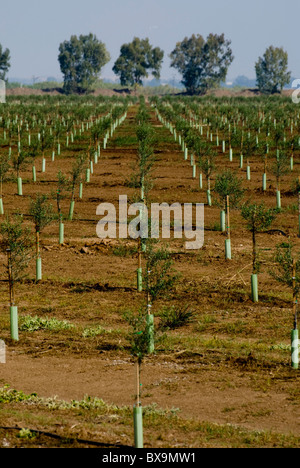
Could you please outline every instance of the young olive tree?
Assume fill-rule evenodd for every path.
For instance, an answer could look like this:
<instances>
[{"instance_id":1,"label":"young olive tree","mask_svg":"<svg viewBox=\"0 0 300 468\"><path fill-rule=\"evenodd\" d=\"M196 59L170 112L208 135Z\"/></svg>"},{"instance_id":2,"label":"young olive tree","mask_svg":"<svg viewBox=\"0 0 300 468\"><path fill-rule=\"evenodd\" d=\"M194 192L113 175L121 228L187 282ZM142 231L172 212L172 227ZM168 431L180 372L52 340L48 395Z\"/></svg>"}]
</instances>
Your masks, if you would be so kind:
<instances>
[{"instance_id":1,"label":"young olive tree","mask_svg":"<svg viewBox=\"0 0 300 468\"><path fill-rule=\"evenodd\" d=\"M147 246L145 255L146 261L143 277L143 281L145 284L145 289L147 309L147 316L148 330L150 335L149 342L149 353L153 352L155 347L154 340L154 305L157 300L162 297L167 298L172 291L175 285L178 280L179 276L173 267L173 261L170 253L166 247L158 246L157 240L153 239L147 239Z\"/></svg>"},{"instance_id":2,"label":"young olive tree","mask_svg":"<svg viewBox=\"0 0 300 468\"><path fill-rule=\"evenodd\" d=\"M4 154L0 155L0 215L4 215L3 200L3 184L6 179L8 173L10 169L10 166L9 159L8 155L2 155Z\"/></svg>"},{"instance_id":3,"label":"young olive tree","mask_svg":"<svg viewBox=\"0 0 300 468\"><path fill-rule=\"evenodd\" d=\"M17 178L18 195L23 196L21 171L25 168L28 162L29 157L28 152L27 152L23 150L19 150L16 155L13 155L12 159L12 163L13 167L16 172Z\"/></svg>"},{"instance_id":4,"label":"young olive tree","mask_svg":"<svg viewBox=\"0 0 300 468\"><path fill-rule=\"evenodd\" d=\"M126 313L125 318L131 327L131 331L128 336L131 347L131 354L136 361L136 404L134 410L135 440L136 448L142 448L142 410L140 388L140 383L141 367L146 356L153 353L155 348L155 338L154 317L152 308L155 301L164 294L165 298L169 290L169 293L178 277L178 275L171 270L172 262L171 256L167 250L161 248L155 249L153 245L155 241L149 240L147 243L146 255L147 259L146 264L146 270L144 274L147 313L145 313L145 304L140 307L137 314Z\"/></svg>"},{"instance_id":5,"label":"young olive tree","mask_svg":"<svg viewBox=\"0 0 300 468\"><path fill-rule=\"evenodd\" d=\"M31 201L30 206L29 213L33 220L35 226L36 238L36 281L40 281L42 278L42 266L41 262L40 239L40 235L44 228L52 222L54 218L53 207L48 201L47 196L38 194L35 199Z\"/></svg>"},{"instance_id":6,"label":"young olive tree","mask_svg":"<svg viewBox=\"0 0 300 468\"><path fill-rule=\"evenodd\" d=\"M59 243L60 245L64 243L64 228L62 208L62 202L67 196L67 194L70 190L70 184L68 179L60 170L57 175L57 186L56 191L52 194L52 198L54 198L56 202L57 210L59 225Z\"/></svg>"},{"instance_id":7,"label":"young olive tree","mask_svg":"<svg viewBox=\"0 0 300 468\"><path fill-rule=\"evenodd\" d=\"M290 241L287 243L283 243L276 246L276 252L274 256L274 265L270 273L273 278L280 283L288 287L292 292L292 305L294 325L291 334L291 363L293 368L298 369L299 363L299 346L298 323L297 317L298 313L297 309L298 303L298 299L300 288L300 255L293 252L293 245Z\"/></svg>"},{"instance_id":8,"label":"young olive tree","mask_svg":"<svg viewBox=\"0 0 300 468\"><path fill-rule=\"evenodd\" d=\"M204 173L206 178L207 186L207 201L209 206L211 206L211 178L216 167L215 163L215 159L217 155L217 153L212 149L210 145L205 145L204 151L203 151L201 159L199 159L199 166Z\"/></svg>"},{"instance_id":9,"label":"young olive tree","mask_svg":"<svg viewBox=\"0 0 300 468\"><path fill-rule=\"evenodd\" d=\"M0 227L1 237L1 243L3 251L7 256L7 274L9 289L10 312L11 322L11 338L18 341L18 309L16 305L15 290L16 283L20 282L24 277L30 260L32 256L33 244L33 240L30 229L24 225L23 216L18 214L17 214L12 217L6 217L5 221L1 223Z\"/></svg>"},{"instance_id":10,"label":"young olive tree","mask_svg":"<svg viewBox=\"0 0 300 468\"><path fill-rule=\"evenodd\" d=\"M79 155L76 159L75 163L73 165L71 173L70 185L71 197L69 213L69 220L73 219L74 208L75 204L75 192L77 185L81 183L83 173L85 170L87 166L87 159L85 155Z\"/></svg>"},{"instance_id":11,"label":"young olive tree","mask_svg":"<svg viewBox=\"0 0 300 468\"><path fill-rule=\"evenodd\" d=\"M276 192L277 208L280 209L281 207L281 181L284 175L286 175L289 171L289 159L286 153L281 151L278 151L272 166L271 167L271 171L276 178Z\"/></svg>"},{"instance_id":12,"label":"young olive tree","mask_svg":"<svg viewBox=\"0 0 300 468\"><path fill-rule=\"evenodd\" d=\"M136 182L136 186L140 192L138 196L140 203L146 207L148 199L149 192L152 186L151 174L152 168L155 162L155 156L153 150L154 135L153 128L148 123L142 122L137 128L136 133L138 141L137 164L137 170L133 177ZM143 235L139 237L138 258L137 281L137 286L140 293L142 290L142 285L143 281L142 276L142 256L146 249L146 241ZM143 225L143 220L141 220L141 225Z\"/></svg>"},{"instance_id":13,"label":"young olive tree","mask_svg":"<svg viewBox=\"0 0 300 468\"><path fill-rule=\"evenodd\" d=\"M237 208L244 194L244 190L242 188L242 181L236 175L236 174L229 169L224 171L216 176L214 191L217 194L216 203L221 209L221 231L227 231L227 238L225 242L225 251L226 259L231 260L231 238L230 215L230 208Z\"/></svg>"},{"instance_id":14,"label":"young olive tree","mask_svg":"<svg viewBox=\"0 0 300 468\"><path fill-rule=\"evenodd\" d=\"M243 153L246 159L247 165L246 172L246 176L247 180L251 180L251 165L250 160L251 156L253 156L257 147L255 138L251 135L244 139L243 146Z\"/></svg>"},{"instance_id":15,"label":"young olive tree","mask_svg":"<svg viewBox=\"0 0 300 468\"><path fill-rule=\"evenodd\" d=\"M252 234L252 275L251 279L252 297L253 302L258 302L257 276L259 269L259 263L257 259L257 234L264 231L269 228L276 216L276 211L272 209L268 209L263 203L257 204L248 202L243 205L241 209L241 214L243 218L247 221L247 227Z\"/></svg>"},{"instance_id":16,"label":"young olive tree","mask_svg":"<svg viewBox=\"0 0 300 468\"><path fill-rule=\"evenodd\" d=\"M148 354L150 337L149 330L149 326L145 315L143 309L139 309L138 313L136 314L129 313L125 314L125 318L130 326L131 329L128 335L128 340L130 344L130 352L135 362L135 370L136 390L135 403L133 411L134 421L134 430L135 448L143 448L143 418L141 398L141 373L143 361Z\"/></svg>"},{"instance_id":17,"label":"young olive tree","mask_svg":"<svg viewBox=\"0 0 300 468\"><path fill-rule=\"evenodd\" d=\"M43 125L40 130L39 137L40 135L39 142L38 140L40 150L42 154L42 172L46 172L46 161L45 154L46 150L52 147L54 139L53 135L50 135L49 131L46 126L47 125Z\"/></svg>"},{"instance_id":18,"label":"young olive tree","mask_svg":"<svg viewBox=\"0 0 300 468\"><path fill-rule=\"evenodd\" d=\"M36 167L35 163L36 159L40 152L40 144L38 140L37 139L33 141L32 141L29 148L28 149L28 155L32 163L32 174L33 182L36 182Z\"/></svg>"}]
</instances>

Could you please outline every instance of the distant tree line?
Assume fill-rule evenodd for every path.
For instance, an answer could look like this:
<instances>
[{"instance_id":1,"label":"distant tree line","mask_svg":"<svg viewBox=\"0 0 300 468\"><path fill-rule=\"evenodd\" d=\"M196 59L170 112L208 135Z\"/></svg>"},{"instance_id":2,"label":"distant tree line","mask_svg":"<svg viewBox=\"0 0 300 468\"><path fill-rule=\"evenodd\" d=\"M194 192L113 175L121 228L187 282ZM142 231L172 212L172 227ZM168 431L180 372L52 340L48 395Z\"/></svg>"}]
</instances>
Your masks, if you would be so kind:
<instances>
[{"instance_id":1,"label":"distant tree line","mask_svg":"<svg viewBox=\"0 0 300 468\"><path fill-rule=\"evenodd\" d=\"M178 42L169 56L171 60L170 66L176 69L180 74L187 93L191 95L203 95L210 89L218 87L225 81L229 67L234 59L231 47L231 41L226 39L224 35L211 34L205 39L200 35L193 34L190 38L186 37L180 42ZM105 46L93 33L87 35L73 36L60 44L58 59L64 79L64 90L66 94L88 92L99 76L103 67L110 61L111 57ZM136 87L142 85L144 79L152 74L154 78L159 79L165 51L151 45L148 38L144 39L134 37L133 42L121 45L120 54L112 69L115 74L119 77L121 85ZM291 74L288 70L288 53L282 49L270 46L263 56L259 58L255 65L257 86L262 93L272 94L281 92L284 86L290 82ZM8 48L4 50L0 43L0 79L5 80L10 67L10 52Z\"/></svg>"}]
</instances>

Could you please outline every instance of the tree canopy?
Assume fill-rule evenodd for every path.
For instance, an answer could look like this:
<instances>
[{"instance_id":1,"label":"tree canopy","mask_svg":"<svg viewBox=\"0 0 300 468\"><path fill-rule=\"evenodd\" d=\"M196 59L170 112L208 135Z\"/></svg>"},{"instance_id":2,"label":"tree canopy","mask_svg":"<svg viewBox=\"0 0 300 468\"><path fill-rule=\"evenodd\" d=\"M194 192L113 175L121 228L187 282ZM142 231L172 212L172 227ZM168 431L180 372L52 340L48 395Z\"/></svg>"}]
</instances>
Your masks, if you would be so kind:
<instances>
[{"instance_id":1,"label":"tree canopy","mask_svg":"<svg viewBox=\"0 0 300 468\"><path fill-rule=\"evenodd\" d=\"M255 65L257 85L260 91L267 94L272 94L281 92L285 84L289 83L291 79L291 74L288 70L288 54L281 48L277 48L270 46L265 52L263 56L259 58Z\"/></svg>"},{"instance_id":2,"label":"tree canopy","mask_svg":"<svg viewBox=\"0 0 300 468\"><path fill-rule=\"evenodd\" d=\"M147 78L150 71L154 77L158 79L160 78L160 71L163 59L164 53L159 47L153 47L150 43L148 38L142 39L135 37L131 43L123 44L120 50L120 54L114 65L113 70L116 75L120 77L120 81L122 85L128 85L133 86L138 84L141 85L143 78Z\"/></svg>"},{"instance_id":3,"label":"tree canopy","mask_svg":"<svg viewBox=\"0 0 300 468\"><path fill-rule=\"evenodd\" d=\"M5 49L5 51L0 43L0 78L1 80L5 80L6 75L10 67L10 53L9 49Z\"/></svg>"},{"instance_id":4,"label":"tree canopy","mask_svg":"<svg viewBox=\"0 0 300 468\"><path fill-rule=\"evenodd\" d=\"M79 38L75 35L71 36L70 40L60 44L59 49L59 55L58 59L60 64L61 71L64 76L64 89L66 93L75 92L83 93L89 90L94 81L96 80L105 64L109 62L110 58L110 55L106 49L106 46L96 38L96 36L90 33L89 35L80 35Z\"/></svg>"},{"instance_id":5,"label":"tree canopy","mask_svg":"<svg viewBox=\"0 0 300 468\"><path fill-rule=\"evenodd\" d=\"M176 68L183 77L182 82L189 94L205 94L208 89L219 86L221 82L225 80L228 69L233 60L233 55L230 47L231 41L225 39L224 34L221 35L209 34L206 40L200 35L193 35L189 38L185 37L183 41L177 43L175 49L170 53L171 63L171 67Z\"/></svg>"}]
</instances>

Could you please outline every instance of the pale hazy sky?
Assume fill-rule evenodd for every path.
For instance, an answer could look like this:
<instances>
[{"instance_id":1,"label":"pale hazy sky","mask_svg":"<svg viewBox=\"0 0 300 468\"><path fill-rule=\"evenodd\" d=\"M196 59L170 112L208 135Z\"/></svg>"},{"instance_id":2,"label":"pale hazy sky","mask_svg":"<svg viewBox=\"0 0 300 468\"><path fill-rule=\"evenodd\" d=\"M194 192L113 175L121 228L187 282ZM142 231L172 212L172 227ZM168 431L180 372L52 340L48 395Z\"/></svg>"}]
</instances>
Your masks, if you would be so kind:
<instances>
[{"instance_id":1,"label":"pale hazy sky","mask_svg":"<svg viewBox=\"0 0 300 468\"><path fill-rule=\"evenodd\" d=\"M93 33L105 44L112 58L102 71L102 77L113 78L112 66L119 55L121 44L132 41L133 37L148 38L153 46L159 46L165 53L161 78L179 78L174 68L170 68L168 56L178 42L193 34L201 34L204 38L210 33L223 34L232 41L231 45L235 59L228 72L228 79L244 74L250 78L255 78L254 66L258 57L262 55L267 47L271 45L285 48L289 55L289 69L294 77L300 78L300 51L299 46L300 0L288 0L284 2L277 0L148 0L9 0L0 0L0 43L11 50L11 68L8 76L29 78L35 77L61 76L57 58L59 44L73 35Z\"/></svg>"}]
</instances>

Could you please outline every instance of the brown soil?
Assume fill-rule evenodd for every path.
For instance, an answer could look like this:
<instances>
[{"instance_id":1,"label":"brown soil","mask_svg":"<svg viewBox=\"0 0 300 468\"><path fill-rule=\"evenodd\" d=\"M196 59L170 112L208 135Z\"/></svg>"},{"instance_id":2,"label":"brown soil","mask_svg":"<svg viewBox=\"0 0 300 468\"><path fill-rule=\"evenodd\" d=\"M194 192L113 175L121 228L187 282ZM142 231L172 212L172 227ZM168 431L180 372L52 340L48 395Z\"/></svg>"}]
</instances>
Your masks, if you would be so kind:
<instances>
[{"instance_id":1,"label":"brown soil","mask_svg":"<svg viewBox=\"0 0 300 468\"><path fill-rule=\"evenodd\" d=\"M299 372L291 369L288 351L260 351L259 343L272 346L288 345L292 319L289 293L276 284L268 273L268 256L276 244L286 240L285 232L299 248L297 233L297 214L290 209L278 215L272 232L258 235L258 242L263 251L264 265L260 277L260 302L254 305L250 298L251 238L238 212L232 212L232 238L233 258L230 263L224 259L224 236L215 227L219 221L219 208L205 206L205 247L199 252L187 254L181 240L172 240L170 245L174 255L174 266L183 276L170 300L172 304L189 304L194 311L194 322L167 333L173 344L160 344L155 355L146 358L142 371L142 406L155 403L161 408L179 408L182 417L196 420L235 425L253 431L268 431L300 437L299 402ZM134 242L110 241L104 242L96 237L96 208L101 201L117 203L120 193L132 196L134 190L124 186L132 171L131 165L135 158L135 150L128 147L114 147L113 139L95 167L91 183L85 185L83 201L76 200L74 221L66 223L65 246L57 246L57 225L48 226L42 236L43 250L43 280L39 285L34 282L34 264L30 266L29 279L20 285L17 292L20 316L35 315L69 321L80 328L100 325L109 332L91 340L81 338L80 333L20 332L20 342L14 343L10 340L7 313L7 285L5 281L0 282L0 297L2 308L2 336L7 345L7 363L0 366L0 384L29 393L35 392L41 397L55 397L65 400L80 400L86 395L98 397L111 404L133 406L135 390L134 366L121 330L127 329L122 315L126 308L135 309L140 301L136 288L137 255L116 256L115 247L134 246ZM192 176L190 164L185 161L179 146L168 142L156 149L158 159L153 173L156 178L152 196L158 202L206 202L205 190L201 191ZM24 176L24 197L17 197L15 183L5 184L4 205L7 213L19 207L24 213L28 213L29 197L38 192L48 194L55 189L55 178L59 169L67 173L71 166L70 149L52 164L48 158L46 174L42 174L38 166L38 183L32 185L30 167ZM261 194L261 162L252 161L252 181L247 183L247 195L258 200L263 199L272 207L275 203L274 181L270 180L267 195ZM297 202L288 191L293 174L285 178L283 189L283 208ZM127 120L114 136L120 136L134 118L134 109L130 110ZM220 155L220 167L230 166L225 156ZM235 345L245 344L245 352L240 354ZM163 299L155 308L156 314L161 306L169 303ZM153 120L158 132L162 130L159 121ZM294 169L299 174L299 154ZM252 342L255 346L253 353L247 352ZM237 156L231 166L238 169ZM3 266L2 279L4 275L5 257L2 253ZM244 168L239 174L245 178ZM184 442L188 446L188 433ZM13 420L16 425L24 423Z\"/></svg>"}]
</instances>

